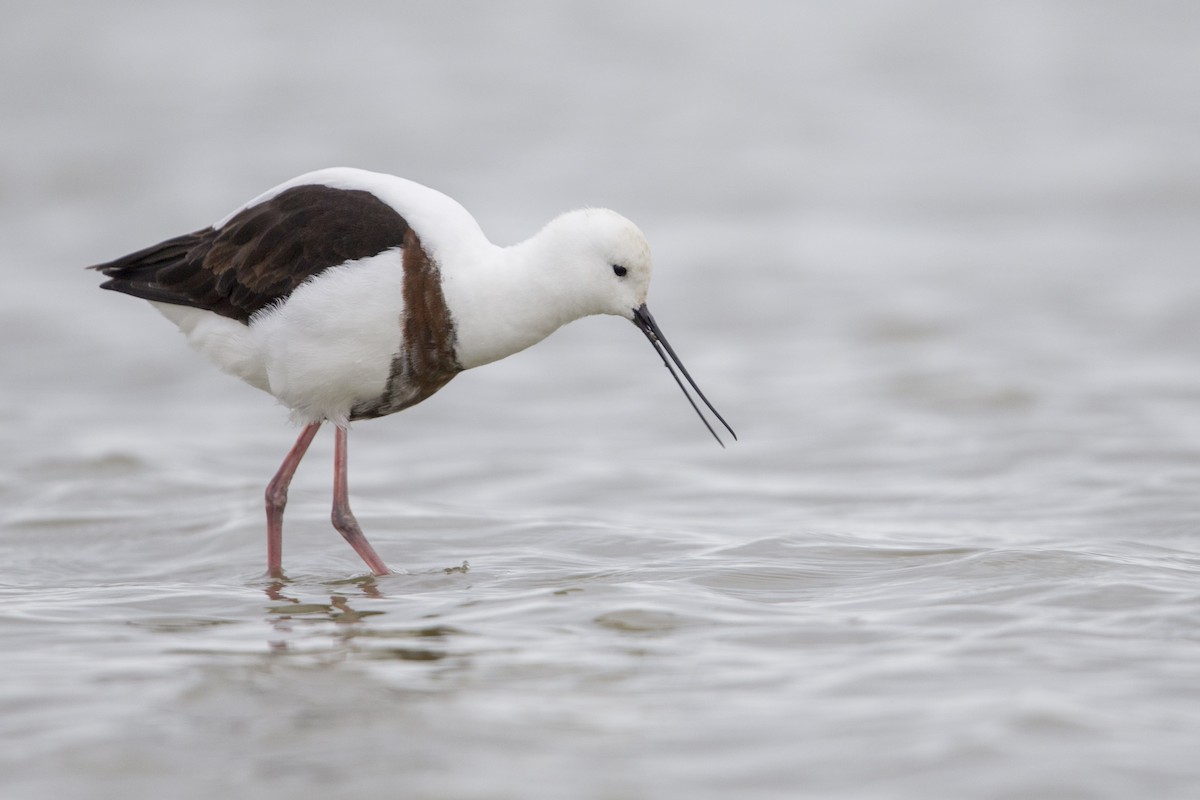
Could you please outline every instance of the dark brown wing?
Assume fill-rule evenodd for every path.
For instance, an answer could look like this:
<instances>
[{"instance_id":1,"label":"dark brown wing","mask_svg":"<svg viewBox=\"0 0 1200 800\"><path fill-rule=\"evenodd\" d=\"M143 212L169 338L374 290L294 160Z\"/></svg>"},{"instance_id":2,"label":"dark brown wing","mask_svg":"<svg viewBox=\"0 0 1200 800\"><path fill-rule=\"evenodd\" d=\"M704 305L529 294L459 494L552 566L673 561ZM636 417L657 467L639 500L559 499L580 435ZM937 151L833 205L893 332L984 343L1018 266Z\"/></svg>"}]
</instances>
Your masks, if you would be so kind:
<instances>
[{"instance_id":1,"label":"dark brown wing","mask_svg":"<svg viewBox=\"0 0 1200 800\"><path fill-rule=\"evenodd\" d=\"M245 323L257 311L287 296L305 280L331 267L403 246L408 224L395 210L368 191L337 189L319 185L291 187L266 201L242 210L219 229L208 228L177 237L93 268L110 278L100 286L149 300L206 309Z\"/></svg>"}]
</instances>

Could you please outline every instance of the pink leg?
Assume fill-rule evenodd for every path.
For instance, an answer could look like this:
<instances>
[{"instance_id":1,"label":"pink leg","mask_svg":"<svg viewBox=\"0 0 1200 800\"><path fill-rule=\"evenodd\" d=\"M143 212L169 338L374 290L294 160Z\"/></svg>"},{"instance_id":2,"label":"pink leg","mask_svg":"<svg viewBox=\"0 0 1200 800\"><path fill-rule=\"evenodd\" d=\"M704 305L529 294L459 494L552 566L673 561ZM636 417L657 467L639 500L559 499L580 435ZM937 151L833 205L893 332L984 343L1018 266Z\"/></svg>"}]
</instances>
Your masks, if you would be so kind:
<instances>
[{"instance_id":1,"label":"pink leg","mask_svg":"<svg viewBox=\"0 0 1200 800\"><path fill-rule=\"evenodd\" d=\"M268 557L268 576L283 577L281 562L282 540L282 519L287 500L288 488L298 465L309 447L322 423L316 422L308 425L304 428L274 477L268 485L265 494L268 537L267 547Z\"/></svg>"},{"instance_id":2,"label":"pink leg","mask_svg":"<svg viewBox=\"0 0 1200 800\"><path fill-rule=\"evenodd\" d=\"M363 533L349 506L347 472L347 430L338 426L335 432L335 453L334 464L335 468L332 519L333 526L338 530L373 572L377 575L385 575L391 572L374 550Z\"/></svg>"}]
</instances>

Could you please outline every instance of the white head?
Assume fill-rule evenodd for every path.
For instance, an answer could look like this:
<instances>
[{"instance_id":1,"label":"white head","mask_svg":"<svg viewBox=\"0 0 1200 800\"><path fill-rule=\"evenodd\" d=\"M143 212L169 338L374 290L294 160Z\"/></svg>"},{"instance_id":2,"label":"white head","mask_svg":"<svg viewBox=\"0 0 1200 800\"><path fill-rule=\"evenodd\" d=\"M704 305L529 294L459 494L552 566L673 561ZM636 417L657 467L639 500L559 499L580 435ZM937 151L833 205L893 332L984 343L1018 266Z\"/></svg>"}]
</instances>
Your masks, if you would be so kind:
<instances>
[{"instance_id":1,"label":"white head","mask_svg":"<svg viewBox=\"0 0 1200 800\"><path fill-rule=\"evenodd\" d=\"M542 259L550 285L546 287L556 296L558 307L573 318L597 314L610 314L632 319L636 309L645 304L653 266L649 245L644 235L636 225L616 212L606 209L590 208L568 212L551 221L534 239L543 248Z\"/></svg>"}]
</instances>

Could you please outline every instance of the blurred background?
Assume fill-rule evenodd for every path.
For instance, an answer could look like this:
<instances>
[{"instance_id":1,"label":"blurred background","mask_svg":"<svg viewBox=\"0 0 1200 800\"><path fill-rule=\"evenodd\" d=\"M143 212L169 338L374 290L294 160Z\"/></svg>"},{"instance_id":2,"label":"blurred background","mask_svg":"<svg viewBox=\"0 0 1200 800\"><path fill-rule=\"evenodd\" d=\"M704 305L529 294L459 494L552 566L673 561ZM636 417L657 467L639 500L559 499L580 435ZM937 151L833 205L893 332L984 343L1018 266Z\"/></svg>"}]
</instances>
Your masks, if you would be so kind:
<instances>
[{"instance_id":1,"label":"blurred background","mask_svg":"<svg viewBox=\"0 0 1200 800\"><path fill-rule=\"evenodd\" d=\"M0 280L0 643L11 656L0 704L9 796L207 796L235 785L296 793L396 788L421 797L927 796L1187 797L1200 779L1195 681L1200 467L1200 102L1200 6L1186 2L648 2L65 3L5 3L0 36ZM723 452L710 440L638 332L612 317L579 321L527 352L459 377L426 405L353 429L350 489L375 547L409 576L340 584L362 568L327 526L329 435L320 438L293 487L283 600L263 598L261 491L295 435L274 401L209 368L147 304L97 290L92 265L210 223L281 180L324 166L355 166L403 175L456 197L499 245L518 242L569 207L610 206L639 223L655 249L652 309L696 379L742 438ZM373 610L371 621L343 618L345 602Z\"/></svg>"}]
</instances>

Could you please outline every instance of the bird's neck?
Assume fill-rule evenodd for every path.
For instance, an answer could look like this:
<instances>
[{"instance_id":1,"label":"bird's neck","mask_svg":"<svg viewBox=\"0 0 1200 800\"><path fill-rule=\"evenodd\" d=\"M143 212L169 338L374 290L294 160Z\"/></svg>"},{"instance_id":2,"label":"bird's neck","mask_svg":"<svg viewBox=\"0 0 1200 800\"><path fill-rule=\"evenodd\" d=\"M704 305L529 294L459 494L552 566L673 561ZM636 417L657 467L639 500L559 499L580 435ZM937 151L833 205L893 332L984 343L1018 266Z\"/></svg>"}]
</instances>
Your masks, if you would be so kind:
<instances>
[{"instance_id":1,"label":"bird's neck","mask_svg":"<svg viewBox=\"0 0 1200 800\"><path fill-rule=\"evenodd\" d=\"M539 342L563 325L590 313L571 293L571 287L564 272L563 254L553 238L540 235L507 248L494 247L471 261L469 266L453 275L444 277L445 290L456 328L456 355L463 368L479 366L511 355Z\"/></svg>"}]
</instances>

